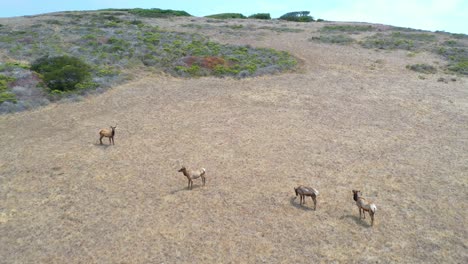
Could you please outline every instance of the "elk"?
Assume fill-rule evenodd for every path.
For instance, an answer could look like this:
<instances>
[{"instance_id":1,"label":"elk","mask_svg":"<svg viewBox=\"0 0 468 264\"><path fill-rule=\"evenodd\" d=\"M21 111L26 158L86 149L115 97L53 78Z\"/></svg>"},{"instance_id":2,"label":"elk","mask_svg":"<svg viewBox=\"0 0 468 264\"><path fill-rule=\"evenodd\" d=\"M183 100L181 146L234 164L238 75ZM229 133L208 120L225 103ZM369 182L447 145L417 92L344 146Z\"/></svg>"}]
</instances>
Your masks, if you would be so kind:
<instances>
[{"instance_id":1,"label":"elk","mask_svg":"<svg viewBox=\"0 0 468 264\"><path fill-rule=\"evenodd\" d=\"M377 210L377 206L373 203L369 203L365 198L361 197L361 191L357 190L352 190L353 194L353 198L356 203L358 207L360 215L360 220L361 218L361 209L364 216L363 218L365 219L365 212L368 212L371 218L371 226L373 226L374 220L374 216Z\"/></svg>"},{"instance_id":2,"label":"elk","mask_svg":"<svg viewBox=\"0 0 468 264\"><path fill-rule=\"evenodd\" d=\"M101 129L99 132L100 138L100 142L101 146L103 144L102 139L104 137L108 137L109 139L109 146L112 142L113 145L115 145L114 142L115 130L116 126L110 126L111 129Z\"/></svg>"},{"instance_id":3,"label":"elk","mask_svg":"<svg viewBox=\"0 0 468 264\"><path fill-rule=\"evenodd\" d=\"M305 204L305 198L306 196L310 196L314 203L314 210L316 210L317 202L316 198L319 193L316 189L309 187L305 187L307 186L300 185L299 187L295 188L294 188L296 196L296 198L299 194L300 198L300 205Z\"/></svg>"},{"instance_id":4,"label":"elk","mask_svg":"<svg viewBox=\"0 0 468 264\"><path fill-rule=\"evenodd\" d=\"M202 168L198 170L187 170L185 166L182 167L182 168L177 171L179 172L181 172L187 177L188 181L188 189L192 189L193 187L193 179L201 178L204 187L206 180L205 176L206 172L205 168Z\"/></svg>"}]
</instances>

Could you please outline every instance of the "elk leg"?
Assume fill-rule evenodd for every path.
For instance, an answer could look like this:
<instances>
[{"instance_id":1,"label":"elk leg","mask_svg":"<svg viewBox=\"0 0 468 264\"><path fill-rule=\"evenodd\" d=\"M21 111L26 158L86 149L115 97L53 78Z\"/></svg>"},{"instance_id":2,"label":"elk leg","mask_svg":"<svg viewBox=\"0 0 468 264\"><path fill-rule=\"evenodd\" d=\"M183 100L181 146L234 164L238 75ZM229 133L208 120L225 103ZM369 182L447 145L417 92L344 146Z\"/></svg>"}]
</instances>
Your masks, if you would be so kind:
<instances>
[{"instance_id":1,"label":"elk leg","mask_svg":"<svg viewBox=\"0 0 468 264\"><path fill-rule=\"evenodd\" d=\"M360 220L362 217L361 212L361 208L359 207L358 206L360 216Z\"/></svg>"},{"instance_id":2,"label":"elk leg","mask_svg":"<svg viewBox=\"0 0 468 264\"><path fill-rule=\"evenodd\" d=\"M100 144L102 145L103 144L102 141L103 136L101 134L100 139Z\"/></svg>"}]
</instances>

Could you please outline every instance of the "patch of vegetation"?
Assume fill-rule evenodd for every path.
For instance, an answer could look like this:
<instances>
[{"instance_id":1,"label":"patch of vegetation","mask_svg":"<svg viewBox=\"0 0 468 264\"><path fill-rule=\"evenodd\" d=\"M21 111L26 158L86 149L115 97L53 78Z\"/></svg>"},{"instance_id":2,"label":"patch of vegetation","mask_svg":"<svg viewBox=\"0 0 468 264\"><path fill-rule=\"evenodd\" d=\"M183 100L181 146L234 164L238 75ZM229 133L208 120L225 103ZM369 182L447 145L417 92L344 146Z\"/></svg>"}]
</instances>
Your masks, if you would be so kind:
<instances>
[{"instance_id":1,"label":"patch of vegetation","mask_svg":"<svg viewBox=\"0 0 468 264\"><path fill-rule=\"evenodd\" d=\"M247 18L242 14L238 13L222 13L218 14L215 14L207 16L206 16L207 18L220 19L243 19Z\"/></svg>"},{"instance_id":2,"label":"patch of vegetation","mask_svg":"<svg viewBox=\"0 0 468 264\"><path fill-rule=\"evenodd\" d=\"M416 29L405 27L401 27L393 26L391 27L392 31L409 32L422 32L423 30Z\"/></svg>"},{"instance_id":3,"label":"patch of vegetation","mask_svg":"<svg viewBox=\"0 0 468 264\"><path fill-rule=\"evenodd\" d=\"M327 35L321 35L317 37L312 37L310 40L319 42L324 43L339 44L343 45L348 44L350 44L354 42L354 39L348 36L349 35L337 34L331 34Z\"/></svg>"},{"instance_id":4,"label":"patch of vegetation","mask_svg":"<svg viewBox=\"0 0 468 264\"><path fill-rule=\"evenodd\" d=\"M11 61L7 62L3 63L5 64L0 64L0 72L1 72L14 69L15 68L29 69L30 67L29 65L21 62Z\"/></svg>"},{"instance_id":5,"label":"patch of vegetation","mask_svg":"<svg viewBox=\"0 0 468 264\"><path fill-rule=\"evenodd\" d=\"M338 32L355 33L366 32L375 30L375 28L369 25L326 25L321 28L320 31L325 32Z\"/></svg>"},{"instance_id":6,"label":"patch of vegetation","mask_svg":"<svg viewBox=\"0 0 468 264\"><path fill-rule=\"evenodd\" d=\"M410 39L406 39L398 34L393 33L389 35L387 34L379 33L372 36L366 38L361 44L365 48L372 48L388 50L399 49L408 50L412 50L416 47L415 45L415 41Z\"/></svg>"},{"instance_id":7,"label":"patch of vegetation","mask_svg":"<svg viewBox=\"0 0 468 264\"><path fill-rule=\"evenodd\" d=\"M372 36L366 38L361 44L364 48L374 48L387 50L398 49L409 50L413 50L417 49L434 42L437 40L436 36L432 34L422 33L409 33L393 32L389 34L378 33Z\"/></svg>"},{"instance_id":8,"label":"patch of vegetation","mask_svg":"<svg viewBox=\"0 0 468 264\"><path fill-rule=\"evenodd\" d=\"M245 46L236 47L218 44L210 42L202 46L200 41L199 43L192 43L190 48L192 55L183 58L178 61L177 66L173 68L178 75L187 76L204 76L213 74L217 76L235 76L240 78L265 74L269 74L279 72L293 68L297 63L295 59L285 52L281 52L270 49L255 49Z\"/></svg>"},{"instance_id":9,"label":"patch of vegetation","mask_svg":"<svg viewBox=\"0 0 468 264\"><path fill-rule=\"evenodd\" d=\"M41 74L42 77L48 88L53 92L61 92L72 91L77 89L90 88L91 67L87 64L78 58L66 56L61 56L59 57L43 57L38 59L31 64L31 69Z\"/></svg>"},{"instance_id":10,"label":"patch of vegetation","mask_svg":"<svg viewBox=\"0 0 468 264\"><path fill-rule=\"evenodd\" d=\"M164 18L178 16L191 16L190 14L184 11L174 10L168 9L166 10L157 8L147 9L135 8L137 9L131 9L127 11L131 14L132 14L143 17L160 18Z\"/></svg>"},{"instance_id":11,"label":"patch of vegetation","mask_svg":"<svg viewBox=\"0 0 468 264\"><path fill-rule=\"evenodd\" d=\"M468 47L467 47L460 43L460 44L456 43L452 43L451 45L438 46L435 50L435 52L443 57L449 61L448 70L456 73L464 75L468 75Z\"/></svg>"},{"instance_id":12,"label":"patch of vegetation","mask_svg":"<svg viewBox=\"0 0 468 264\"><path fill-rule=\"evenodd\" d=\"M446 59L450 61L463 61L468 59L468 48L463 46L448 46L450 47L444 46L438 46L440 47L436 48L436 53L443 56Z\"/></svg>"},{"instance_id":13,"label":"patch of vegetation","mask_svg":"<svg viewBox=\"0 0 468 264\"><path fill-rule=\"evenodd\" d=\"M244 28L245 27L241 24L236 24L238 25L229 25L223 26L234 30L239 30Z\"/></svg>"},{"instance_id":14,"label":"patch of vegetation","mask_svg":"<svg viewBox=\"0 0 468 264\"><path fill-rule=\"evenodd\" d=\"M424 33L409 33L393 32L392 35L393 38L396 38L405 39L423 42L433 42L437 40L436 36L434 34Z\"/></svg>"},{"instance_id":15,"label":"patch of vegetation","mask_svg":"<svg viewBox=\"0 0 468 264\"><path fill-rule=\"evenodd\" d=\"M412 65L407 65L406 68L417 72L428 74L434 74L438 71L437 70L434 66L426 64L416 64Z\"/></svg>"},{"instance_id":16,"label":"patch of vegetation","mask_svg":"<svg viewBox=\"0 0 468 264\"><path fill-rule=\"evenodd\" d=\"M256 14L251 15L247 18L252 19L257 19L270 20L271 18L270 14L268 13L258 13Z\"/></svg>"},{"instance_id":17,"label":"patch of vegetation","mask_svg":"<svg viewBox=\"0 0 468 264\"><path fill-rule=\"evenodd\" d=\"M183 27L190 28L198 29L199 30L203 28L203 26L199 24L193 23L195 24L184 24L180 25Z\"/></svg>"},{"instance_id":18,"label":"patch of vegetation","mask_svg":"<svg viewBox=\"0 0 468 264\"><path fill-rule=\"evenodd\" d=\"M55 19L51 19L43 21L48 24L55 25L61 25L64 23L60 21Z\"/></svg>"},{"instance_id":19,"label":"patch of vegetation","mask_svg":"<svg viewBox=\"0 0 468 264\"><path fill-rule=\"evenodd\" d=\"M456 39L468 39L468 35L459 33L452 33L451 36Z\"/></svg>"},{"instance_id":20,"label":"patch of vegetation","mask_svg":"<svg viewBox=\"0 0 468 264\"><path fill-rule=\"evenodd\" d=\"M303 31L305 30L296 28L280 27L274 27L263 26L258 28L258 29L262 29L269 30L281 33L284 32L289 32L294 33L305 32Z\"/></svg>"},{"instance_id":21,"label":"patch of vegetation","mask_svg":"<svg viewBox=\"0 0 468 264\"><path fill-rule=\"evenodd\" d=\"M464 75L468 75L468 60L464 60L462 61L456 62L449 65L448 68L450 71L458 73Z\"/></svg>"},{"instance_id":22,"label":"patch of vegetation","mask_svg":"<svg viewBox=\"0 0 468 264\"><path fill-rule=\"evenodd\" d=\"M314 21L313 17L309 15L310 13L310 11L300 11L296 12L290 12L283 15L278 19L282 20L298 22L310 22Z\"/></svg>"},{"instance_id":23,"label":"patch of vegetation","mask_svg":"<svg viewBox=\"0 0 468 264\"><path fill-rule=\"evenodd\" d=\"M203 76L209 75L228 76L239 78L277 73L293 69L297 62L290 54L269 49L258 49L248 46L240 47L215 43L198 34L166 31L146 24L127 13L124 17L112 13L128 11L104 11L102 12L71 12L66 14L66 19L71 19L77 23L65 23L61 25L44 23L42 27L32 28L28 25L19 25L16 30L0 30L0 50L8 57L20 62L0 63L0 72L5 69L5 74L16 78L14 92L18 99L17 107L9 103L0 107L0 112L8 112L27 109L31 106L47 105L48 99L59 99L77 94L85 94L97 87L99 91L128 79L126 69L136 68L163 71L178 77ZM63 67L55 66L45 69L39 69L38 62L45 62L45 58L56 58L71 57L87 65L83 66L70 62ZM31 71L28 62L34 64L33 70L42 74L40 78ZM243 25L228 25L233 30L245 29ZM43 83L45 89L35 87ZM210 23L202 26L215 28ZM197 24L184 25L199 28ZM192 62L186 58L198 58ZM287 27L280 31L291 31ZM65 18L64 14L56 17Z\"/></svg>"},{"instance_id":24,"label":"patch of vegetation","mask_svg":"<svg viewBox=\"0 0 468 264\"><path fill-rule=\"evenodd\" d=\"M15 79L11 77L10 77L0 74L0 104L2 104L4 102L9 102L16 103L17 101L17 99L14 93L11 92L8 88L9 83L10 83L16 80Z\"/></svg>"}]
</instances>

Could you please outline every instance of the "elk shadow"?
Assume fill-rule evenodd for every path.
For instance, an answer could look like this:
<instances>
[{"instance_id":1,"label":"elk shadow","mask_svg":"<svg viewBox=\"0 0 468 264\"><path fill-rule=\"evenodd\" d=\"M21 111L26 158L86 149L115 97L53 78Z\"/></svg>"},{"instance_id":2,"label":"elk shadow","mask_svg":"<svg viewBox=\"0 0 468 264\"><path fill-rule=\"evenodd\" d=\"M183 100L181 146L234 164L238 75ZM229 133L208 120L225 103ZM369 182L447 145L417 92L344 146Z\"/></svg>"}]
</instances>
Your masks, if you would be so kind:
<instances>
[{"instance_id":1,"label":"elk shadow","mask_svg":"<svg viewBox=\"0 0 468 264\"><path fill-rule=\"evenodd\" d=\"M176 190L174 190L169 193L174 194L175 194L179 192L186 191L190 191L198 189L204 186L193 185L192 188L193 189L188 189L188 187L181 188Z\"/></svg>"},{"instance_id":2,"label":"elk shadow","mask_svg":"<svg viewBox=\"0 0 468 264\"><path fill-rule=\"evenodd\" d=\"M300 204L300 198L299 200L298 197L294 197L296 196L290 198L290 204L296 208L299 209L306 211L314 211L314 209ZM296 198L297 199L299 202L296 202Z\"/></svg>"},{"instance_id":3,"label":"elk shadow","mask_svg":"<svg viewBox=\"0 0 468 264\"><path fill-rule=\"evenodd\" d=\"M107 149L107 148L112 146L113 145L105 144L101 144L98 142L93 144L95 147L104 148L102 149Z\"/></svg>"},{"instance_id":4,"label":"elk shadow","mask_svg":"<svg viewBox=\"0 0 468 264\"><path fill-rule=\"evenodd\" d=\"M371 224L366 222L364 219L360 219L358 216L354 215L345 215L340 218L340 219L344 219L346 218L354 220L355 223L363 227L370 228L371 226Z\"/></svg>"}]
</instances>

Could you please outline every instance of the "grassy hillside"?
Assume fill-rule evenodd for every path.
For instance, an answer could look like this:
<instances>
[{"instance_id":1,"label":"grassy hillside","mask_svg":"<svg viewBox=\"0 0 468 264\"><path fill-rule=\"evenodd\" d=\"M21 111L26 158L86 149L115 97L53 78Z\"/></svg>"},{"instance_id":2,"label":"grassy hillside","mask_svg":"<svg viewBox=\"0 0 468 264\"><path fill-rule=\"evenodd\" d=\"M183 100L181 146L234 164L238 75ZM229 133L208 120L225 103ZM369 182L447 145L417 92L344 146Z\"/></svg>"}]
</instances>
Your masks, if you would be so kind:
<instances>
[{"instance_id":1,"label":"grassy hillside","mask_svg":"<svg viewBox=\"0 0 468 264\"><path fill-rule=\"evenodd\" d=\"M115 85L132 76L131 72L140 71L161 71L179 77L196 77L213 75L221 77L228 76L242 78L282 72L293 69L297 62L295 58L286 52L270 49L228 45L217 43L202 35L194 33L190 34L160 29L152 20L161 17L166 18L174 16L173 12L163 12L156 10L131 9L127 11L109 11L60 13L44 18L40 16L28 19L28 23L21 25L3 25L0 29L0 50L4 58L0 63L0 76L5 76L2 91L0 112L20 110L42 104L45 100L61 98L65 94L61 91L46 86L43 94L52 95L37 101L26 102L20 93L15 96L15 91L9 91L8 87L13 88L14 82L24 78L14 72L19 71L27 71L27 65L42 57L72 56L80 59L91 66L92 79L82 84L71 94L81 94ZM21 67L12 62L22 62ZM21 80L28 83L32 89L31 81ZM188 14L177 12L175 16ZM143 21L140 17L149 18Z\"/></svg>"},{"instance_id":2,"label":"grassy hillside","mask_svg":"<svg viewBox=\"0 0 468 264\"><path fill-rule=\"evenodd\" d=\"M305 30L290 22L278 27L278 21L268 20L258 26L248 22L242 23L238 20L233 23L229 23L229 18L245 17L243 15L227 13L209 16L211 18L224 18L224 20L207 19L205 23L190 23L181 25L193 31L178 28L162 29L158 24L164 19L174 20L178 17L191 17L185 11L153 9L111 9L107 10L84 12L67 12L21 18L21 23L1 23L0 30L0 113L19 111L45 105L49 102L65 98L72 99L85 94L100 92L131 78L138 72L163 72L178 77L193 77L210 76L244 78L277 73L294 70L298 61L290 53L269 48L224 44L210 40L209 31L218 31L224 34L232 34L241 38L247 34L258 34L254 31L273 31L279 34L288 33L301 33ZM409 29L372 25L321 22L318 30L310 33L310 41L327 44L350 45L378 51L391 51L400 50L407 51L409 56L427 52L435 54L447 62L443 65L433 65L426 63L407 65L407 69L426 74L441 72L468 75L468 36L461 34L453 34L442 32L433 33ZM89 67L88 78L84 79L73 87L65 89L56 88L51 82L60 83L61 74L54 74L59 79L44 81L44 76L28 68L38 59L70 56L78 59Z\"/></svg>"}]
</instances>

